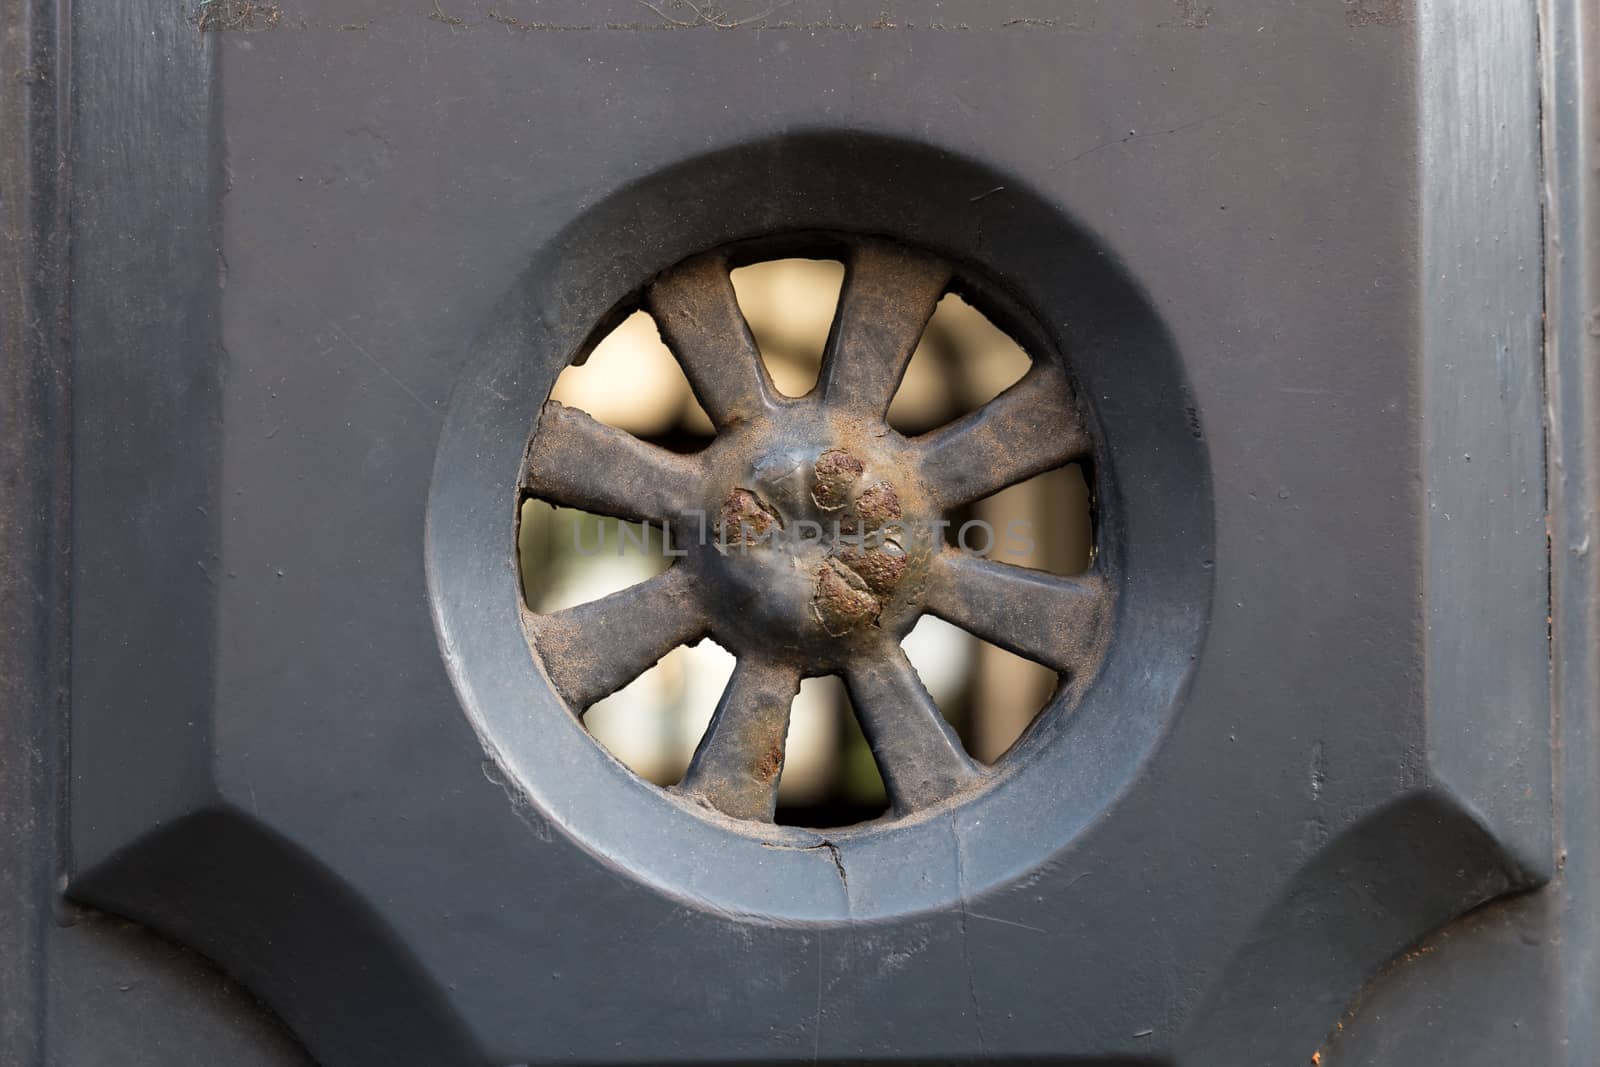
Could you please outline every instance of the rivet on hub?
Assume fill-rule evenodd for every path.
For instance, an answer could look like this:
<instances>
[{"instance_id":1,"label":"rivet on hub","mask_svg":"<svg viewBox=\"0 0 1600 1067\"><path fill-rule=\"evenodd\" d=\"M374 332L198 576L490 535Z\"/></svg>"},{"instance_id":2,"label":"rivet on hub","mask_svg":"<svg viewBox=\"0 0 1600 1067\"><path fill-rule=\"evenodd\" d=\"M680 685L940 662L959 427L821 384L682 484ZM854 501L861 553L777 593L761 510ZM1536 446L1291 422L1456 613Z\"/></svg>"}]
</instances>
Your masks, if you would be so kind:
<instances>
[{"instance_id":1,"label":"rivet on hub","mask_svg":"<svg viewBox=\"0 0 1600 1067\"><path fill-rule=\"evenodd\" d=\"M735 488L725 497L718 519L717 533L720 544L754 544L766 538L775 527L781 529L781 521L756 495L747 489Z\"/></svg>"},{"instance_id":2,"label":"rivet on hub","mask_svg":"<svg viewBox=\"0 0 1600 1067\"><path fill-rule=\"evenodd\" d=\"M817 574L813 607L818 619L829 634L836 637L841 637L862 626L874 622L881 612L881 604L867 587L865 581L851 570L835 560L824 561Z\"/></svg>"},{"instance_id":3,"label":"rivet on hub","mask_svg":"<svg viewBox=\"0 0 1600 1067\"><path fill-rule=\"evenodd\" d=\"M879 481L863 490L856 502L856 511L866 529L874 529L901 519L903 513L898 491L889 481Z\"/></svg>"},{"instance_id":4,"label":"rivet on hub","mask_svg":"<svg viewBox=\"0 0 1600 1067\"><path fill-rule=\"evenodd\" d=\"M882 597L887 597L898 585L906 572L907 560L904 551L895 542L885 541L882 545L863 551L853 551L841 554L837 560L861 578L870 590Z\"/></svg>"},{"instance_id":5,"label":"rivet on hub","mask_svg":"<svg viewBox=\"0 0 1600 1067\"><path fill-rule=\"evenodd\" d=\"M827 511L839 510L849 503L852 489L864 470L862 461L844 449L828 449L819 456L814 466L814 486L812 494L817 506Z\"/></svg>"}]
</instances>

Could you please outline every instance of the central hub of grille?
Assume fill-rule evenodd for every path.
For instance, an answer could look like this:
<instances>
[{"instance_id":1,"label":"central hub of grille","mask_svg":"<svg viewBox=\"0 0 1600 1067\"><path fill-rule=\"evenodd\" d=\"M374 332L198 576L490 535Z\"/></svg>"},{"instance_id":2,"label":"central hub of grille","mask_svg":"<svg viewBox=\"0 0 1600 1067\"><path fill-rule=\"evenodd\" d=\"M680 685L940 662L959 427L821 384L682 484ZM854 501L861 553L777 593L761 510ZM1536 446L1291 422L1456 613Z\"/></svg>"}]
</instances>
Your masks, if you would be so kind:
<instances>
[{"instance_id":1,"label":"central hub of grille","mask_svg":"<svg viewBox=\"0 0 1600 1067\"><path fill-rule=\"evenodd\" d=\"M752 463L743 482L726 493L717 514L714 543L734 595L749 611L750 625L764 627L768 637L815 648L821 659L842 639L876 625L894 605L894 595L910 575L925 568L930 526L921 516L908 515L900 484L906 481L887 460L859 456L864 449L833 447L822 450L791 449L768 452Z\"/></svg>"}]
</instances>

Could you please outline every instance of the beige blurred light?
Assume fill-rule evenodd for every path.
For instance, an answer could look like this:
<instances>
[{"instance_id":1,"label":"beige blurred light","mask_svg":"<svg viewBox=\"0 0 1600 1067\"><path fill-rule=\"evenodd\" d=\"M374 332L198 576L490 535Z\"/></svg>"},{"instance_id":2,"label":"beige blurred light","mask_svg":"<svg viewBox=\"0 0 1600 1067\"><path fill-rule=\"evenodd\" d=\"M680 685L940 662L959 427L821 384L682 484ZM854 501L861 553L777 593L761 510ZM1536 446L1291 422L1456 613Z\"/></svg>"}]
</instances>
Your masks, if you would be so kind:
<instances>
[{"instance_id":1,"label":"beige blurred light","mask_svg":"<svg viewBox=\"0 0 1600 1067\"><path fill-rule=\"evenodd\" d=\"M530 499L523 504L519 540L519 554L527 603L536 612L556 611L597 600L661 573L668 563L656 532L636 523L626 524L611 518L594 516L575 509L554 507L542 501Z\"/></svg>"},{"instance_id":2,"label":"beige blurred light","mask_svg":"<svg viewBox=\"0 0 1600 1067\"><path fill-rule=\"evenodd\" d=\"M1031 360L1019 345L987 317L956 294L949 294L941 300L930 323L930 330L959 355L965 368L958 380L962 394L957 399L957 405L965 411L975 410L1017 382L1031 366Z\"/></svg>"},{"instance_id":3,"label":"beige blurred light","mask_svg":"<svg viewBox=\"0 0 1600 1067\"><path fill-rule=\"evenodd\" d=\"M799 693L793 702L784 763L779 784L779 804L798 805L819 803L827 799L835 784L838 771L839 722L837 696L838 680L829 678L809 678L802 682Z\"/></svg>"},{"instance_id":4,"label":"beige blurred light","mask_svg":"<svg viewBox=\"0 0 1600 1067\"><path fill-rule=\"evenodd\" d=\"M735 668L736 658L719 644L708 638L693 646L679 646L665 657L659 667L671 666L682 674L682 684L674 694L675 701L663 710L663 716L671 725L666 780L675 783L681 779L710 721Z\"/></svg>"},{"instance_id":5,"label":"beige blurred light","mask_svg":"<svg viewBox=\"0 0 1600 1067\"><path fill-rule=\"evenodd\" d=\"M1047 667L1015 655L988 642L977 641L975 677L973 681L973 706L981 712L974 715L968 740L972 757L986 763L992 763L1001 757L1024 732L1049 702L1059 683L1059 676Z\"/></svg>"},{"instance_id":6,"label":"beige blurred light","mask_svg":"<svg viewBox=\"0 0 1600 1067\"><path fill-rule=\"evenodd\" d=\"M802 396L811 391L817 380L846 270L839 261L793 258L763 262L742 267L730 272L736 296L776 388L786 396Z\"/></svg>"},{"instance_id":7,"label":"beige blurred light","mask_svg":"<svg viewBox=\"0 0 1600 1067\"><path fill-rule=\"evenodd\" d=\"M571 366L561 372L550 398L583 411L599 421L642 436L660 434L673 427L688 408L701 409L680 366L661 339L655 321L645 311L635 311L599 343L582 366ZM710 430L702 410L699 416Z\"/></svg>"},{"instance_id":8,"label":"beige blurred light","mask_svg":"<svg viewBox=\"0 0 1600 1067\"><path fill-rule=\"evenodd\" d=\"M960 702L970 678L977 641L971 634L933 615L924 615L902 641L902 648L930 695L941 708L947 709Z\"/></svg>"},{"instance_id":9,"label":"beige blurred light","mask_svg":"<svg viewBox=\"0 0 1600 1067\"><path fill-rule=\"evenodd\" d=\"M996 561L1066 576L1081 574L1088 568L1092 550L1092 525L1088 490L1081 468L1075 465L1044 473L982 500L974 506L975 515L996 532L992 557Z\"/></svg>"},{"instance_id":10,"label":"beige blurred light","mask_svg":"<svg viewBox=\"0 0 1600 1067\"><path fill-rule=\"evenodd\" d=\"M734 656L708 638L696 646L679 646L625 688L593 705L583 716L584 726L613 756L646 779L663 786L676 784L682 777L735 665Z\"/></svg>"},{"instance_id":11,"label":"beige blurred light","mask_svg":"<svg viewBox=\"0 0 1600 1067\"><path fill-rule=\"evenodd\" d=\"M685 665L677 649L624 688L592 706L583 716L583 724L591 735L613 756L642 777L658 785L669 785L678 780L674 775L679 731L672 710L680 705L685 682Z\"/></svg>"},{"instance_id":12,"label":"beige blurred light","mask_svg":"<svg viewBox=\"0 0 1600 1067\"><path fill-rule=\"evenodd\" d=\"M900 389L893 399L888 414L889 423L904 433L922 433L978 408L1021 378L1032 364L1022 347L958 294L945 295L939 302L908 366Z\"/></svg>"}]
</instances>

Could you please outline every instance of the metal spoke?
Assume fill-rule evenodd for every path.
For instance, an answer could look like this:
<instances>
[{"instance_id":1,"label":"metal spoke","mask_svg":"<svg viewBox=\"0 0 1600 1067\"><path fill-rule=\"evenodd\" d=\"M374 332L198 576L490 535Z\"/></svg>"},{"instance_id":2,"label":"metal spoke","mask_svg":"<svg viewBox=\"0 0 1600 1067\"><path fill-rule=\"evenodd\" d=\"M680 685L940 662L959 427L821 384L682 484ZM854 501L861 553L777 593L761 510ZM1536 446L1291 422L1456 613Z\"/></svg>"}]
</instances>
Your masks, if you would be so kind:
<instances>
[{"instance_id":1,"label":"metal spoke","mask_svg":"<svg viewBox=\"0 0 1600 1067\"><path fill-rule=\"evenodd\" d=\"M801 684L798 667L741 656L678 790L701 800L731 817L771 821L774 815L792 703Z\"/></svg>"},{"instance_id":2,"label":"metal spoke","mask_svg":"<svg viewBox=\"0 0 1600 1067\"><path fill-rule=\"evenodd\" d=\"M884 244L867 242L857 249L848 266L821 377L822 395L827 403L871 417L885 417L921 335L950 280L949 267L934 258Z\"/></svg>"},{"instance_id":3,"label":"metal spoke","mask_svg":"<svg viewBox=\"0 0 1600 1067\"><path fill-rule=\"evenodd\" d=\"M579 410L552 401L546 403L524 465L523 487L548 502L622 519L657 522L676 520L681 514L703 507L701 466L694 460L647 443L626 432L600 423Z\"/></svg>"},{"instance_id":4,"label":"metal spoke","mask_svg":"<svg viewBox=\"0 0 1600 1067\"><path fill-rule=\"evenodd\" d=\"M934 560L924 604L929 612L1001 647L1060 672L1076 671L1092 658L1103 636L1102 626L1109 608L1109 589L1100 576L1060 577L968 555L948 548Z\"/></svg>"},{"instance_id":5,"label":"metal spoke","mask_svg":"<svg viewBox=\"0 0 1600 1067\"><path fill-rule=\"evenodd\" d=\"M1054 367L1036 363L1020 381L977 411L945 427L916 439L923 447L920 464L923 480L942 508L952 508L981 499L1011 485L1091 455L1089 436L1077 411L1066 375Z\"/></svg>"},{"instance_id":6,"label":"metal spoke","mask_svg":"<svg viewBox=\"0 0 1600 1067\"><path fill-rule=\"evenodd\" d=\"M759 351L738 304L725 255L710 253L693 258L663 275L650 286L646 303L666 344L680 362L694 392L718 429L757 417L773 406L775 393Z\"/></svg>"},{"instance_id":7,"label":"metal spoke","mask_svg":"<svg viewBox=\"0 0 1600 1067\"><path fill-rule=\"evenodd\" d=\"M855 712L874 754L895 810L902 814L940 802L976 782L979 772L898 645L885 642L876 655L858 658L846 671L845 679Z\"/></svg>"},{"instance_id":8,"label":"metal spoke","mask_svg":"<svg viewBox=\"0 0 1600 1067\"><path fill-rule=\"evenodd\" d=\"M558 692L578 713L630 683L678 645L696 642L707 634L709 627L697 597L692 572L684 566L674 566L655 577L600 600L535 618L531 622L535 646Z\"/></svg>"}]
</instances>

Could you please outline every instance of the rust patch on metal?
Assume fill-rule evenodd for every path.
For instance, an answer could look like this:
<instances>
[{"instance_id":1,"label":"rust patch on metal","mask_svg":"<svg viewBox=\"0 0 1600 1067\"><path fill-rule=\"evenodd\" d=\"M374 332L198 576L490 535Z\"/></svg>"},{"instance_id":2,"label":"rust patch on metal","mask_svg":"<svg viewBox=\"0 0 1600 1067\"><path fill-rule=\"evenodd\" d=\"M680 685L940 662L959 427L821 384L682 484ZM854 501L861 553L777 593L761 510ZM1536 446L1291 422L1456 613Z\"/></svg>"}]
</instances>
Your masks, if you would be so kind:
<instances>
[{"instance_id":1,"label":"rust patch on metal","mask_svg":"<svg viewBox=\"0 0 1600 1067\"><path fill-rule=\"evenodd\" d=\"M826 631L832 636L841 637L862 626L874 622L882 611L882 605L867 587L863 579L847 567L835 560L829 560L818 570L813 605L813 610Z\"/></svg>"},{"instance_id":2,"label":"rust patch on metal","mask_svg":"<svg viewBox=\"0 0 1600 1067\"><path fill-rule=\"evenodd\" d=\"M874 529L902 519L903 511L898 491L893 484L887 481L879 481L863 490L856 502L856 512L867 529Z\"/></svg>"},{"instance_id":3,"label":"rust patch on metal","mask_svg":"<svg viewBox=\"0 0 1600 1067\"><path fill-rule=\"evenodd\" d=\"M764 781L769 781L778 776L781 771L784 761L784 753L783 738L776 744L762 752L754 767L754 771L757 777Z\"/></svg>"},{"instance_id":4,"label":"rust patch on metal","mask_svg":"<svg viewBox=\"0 0 1600 1067\"><path fill-rule=\"evenodd\" d=\"M886 597L892 593L906 573L908 561L904 552L890 541L881 546L862 552L854 551L841 554L838 561L860 577L871 591L881 597Z\"/></svg>"},{"instance_id":5,"label":"rust patch on metal","mask_svg":"<svg viewBox=\"0 0 1600 1067\"><path fill-rule=\"evenodd\" d=\"M725 498L718 517L717 534L720 542L724 544L755 544L766 538L773 530L782 528L781 520L757 495L747 489L735 488Z\"/></svg>"},{"instance_id":6,"label":"rust patch on metal","mask_svg":"<svg viewBox=\"0 0 1600 1067\"><path fill-rule=\"evenodd\" d=\"M852 489L864 470L864 465L860 459L843 449L828 449L821 454L814 465L814 485L812 496L818 507L828 511L839 510L849 503Z\"/></svg>"}]
</instances>

